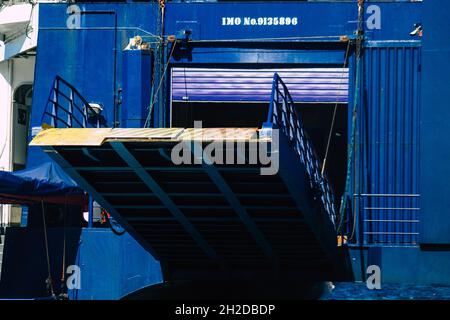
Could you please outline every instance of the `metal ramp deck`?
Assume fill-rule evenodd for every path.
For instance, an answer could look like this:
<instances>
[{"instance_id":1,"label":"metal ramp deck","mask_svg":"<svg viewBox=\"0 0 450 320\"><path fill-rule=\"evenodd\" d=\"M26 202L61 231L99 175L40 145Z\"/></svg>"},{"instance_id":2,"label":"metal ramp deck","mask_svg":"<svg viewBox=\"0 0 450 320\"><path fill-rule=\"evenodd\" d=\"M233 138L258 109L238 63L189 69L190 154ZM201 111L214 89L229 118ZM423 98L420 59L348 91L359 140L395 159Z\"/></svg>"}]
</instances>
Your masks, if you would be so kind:
<instances>
[{"instance_id":1,"label":"metal ramp deck","mask_svg":"<svg viewBox=\"0 0 450 320\"><path fill-rule=\"evenodd\" d=\"M334 223L334 205L328 181L320 175L320 164L314 154L306 134L302 130L301 122L291 114L293 106L286 88L274 91L268 117L274 121L265 123L262 129L252 128L205 129L183 128L158 129L58 128L42 130L30 145L39 146L115 218L146 248L162 263L166 278L181 279L210 273L237 272L291 274L300 276L329 278L335 263L337 250ZM261 175L261 169L271 165L252 159L249 150L264 144L268 145L265 155L278 156L280 169L271 175ZM235 164L211 164L208 158L197 151L207 148L212 142L222 144L225 155L232 155ZM179 147L181 142L187 149L191 164L175 164L171 155L173 149ZM277 87L282 82L275 76Z\"/></svg>"}]
</instances>

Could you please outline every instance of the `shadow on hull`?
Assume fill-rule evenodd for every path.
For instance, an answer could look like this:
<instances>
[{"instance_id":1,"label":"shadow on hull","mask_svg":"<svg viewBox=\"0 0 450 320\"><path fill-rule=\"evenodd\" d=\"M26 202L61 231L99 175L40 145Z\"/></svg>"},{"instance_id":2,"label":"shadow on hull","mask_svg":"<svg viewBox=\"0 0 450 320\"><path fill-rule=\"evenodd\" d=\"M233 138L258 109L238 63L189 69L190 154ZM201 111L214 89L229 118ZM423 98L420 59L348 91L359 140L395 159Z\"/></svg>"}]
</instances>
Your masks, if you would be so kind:
<instances>
[{"instance_id":1,"label":"shadow on hull","mask_svg":"<svg viewBox=\"0 0 450 320\"><path fill-rule=\"evenodd\" d=\"M213 281L203 282L199 281L191 282L190 281L175 283L165 283L151 286L144 288L122 298L122 300L181 300L185 301L194 300L253 299L262 300L284 300L288 299L311 300L315 300L320 299L329 294L331 289L331 283L327 282L311 282L303 281L294 283L285 281L279 282L268 282L264 279L260 281Z\"/></svg>"}]
</instances>

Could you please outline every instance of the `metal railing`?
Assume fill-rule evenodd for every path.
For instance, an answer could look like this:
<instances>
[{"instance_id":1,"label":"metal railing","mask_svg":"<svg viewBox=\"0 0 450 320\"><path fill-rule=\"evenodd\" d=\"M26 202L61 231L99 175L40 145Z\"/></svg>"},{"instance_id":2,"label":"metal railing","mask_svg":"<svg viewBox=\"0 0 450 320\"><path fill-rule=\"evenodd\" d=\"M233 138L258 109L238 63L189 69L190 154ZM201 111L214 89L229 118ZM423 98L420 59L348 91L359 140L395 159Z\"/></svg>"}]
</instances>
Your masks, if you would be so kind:
<instances>
[{"instance_id":1,"label":"metal railing","mask_svg":"<svg viewBox=\"0 0 450 320\"><path fill-rule=\"evenodd\" d=\"M323 207L326 213L334 224L336 219L336 215L333 191L327 177L321 175L321 163L313 148L311 141L303 127L300 115L296 109L292 98L287 87L276 72L274 76L270 103L267 122L263 127L273 127L274 125L284 133L292 144L302 163L306 169L312 191L316 198L320 198Z\"/></svg>"},{"instance_id":2,"label":"metal railing","mask_svg":"<svg viewBox=\"0 0 450 320\"><path fill-rule=\"evenodd\" d=\"M98 128L106 126L106 120L101 114L101 108L93 108L73 86L65 80L59 76L56 76L43 114L41 123L49 125L56 128L84 128L93 127Z\"/></svg>"},{"instance_id":3,"label":"metal railing","mask_svg":"<svg viewBox=\"0 0 450 320\"><path fill-rule=\"evenodd\" d=\"M355 238L358 239L359 244L368 245L416 246L419 244L420 228L420 208L419 204L420 194L362 194L354 196L355 202L358 206L360 228L354 232L358 233Z\"/></svg>"}]
</instances>

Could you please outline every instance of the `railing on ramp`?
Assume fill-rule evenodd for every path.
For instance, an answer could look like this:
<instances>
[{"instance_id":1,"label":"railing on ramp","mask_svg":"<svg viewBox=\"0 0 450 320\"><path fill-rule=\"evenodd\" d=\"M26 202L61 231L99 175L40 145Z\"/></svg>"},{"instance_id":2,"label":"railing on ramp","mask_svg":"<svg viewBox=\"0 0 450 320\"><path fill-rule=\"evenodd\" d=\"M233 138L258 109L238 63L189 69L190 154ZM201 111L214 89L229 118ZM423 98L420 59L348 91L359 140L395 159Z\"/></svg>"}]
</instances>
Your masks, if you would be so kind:
<instances>
[{"instance_id":1,"label":"railing on ramp","mask_svg":"<svg viewBox=\"0 0 450 320\"><path fill-rule=\"evenodd\" d=\"M326 176L321 174L321 162L315 152L310 139L302 124L301 118L297 110L287 87L278 74L275 72L274 77L267 121L263 127L278 129L287 136L289 140L306 169L311 187L315 195L320 199L324 209L334 225L336 218L335 203L332 188Z\"/></svg>"}]
</instances>

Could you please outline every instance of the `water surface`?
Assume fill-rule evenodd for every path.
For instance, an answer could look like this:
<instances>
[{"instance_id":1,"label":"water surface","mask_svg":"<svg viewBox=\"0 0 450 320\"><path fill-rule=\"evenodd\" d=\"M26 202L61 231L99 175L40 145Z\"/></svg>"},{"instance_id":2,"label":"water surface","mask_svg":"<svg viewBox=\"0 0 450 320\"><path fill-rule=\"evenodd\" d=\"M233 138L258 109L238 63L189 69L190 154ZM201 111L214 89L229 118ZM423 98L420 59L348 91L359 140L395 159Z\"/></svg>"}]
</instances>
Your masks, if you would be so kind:
<instances>
[{"instance_id":1,"label":"water surface","mask_svg":"<svg viewBox=\"0 0 450 320\"><path fill-rule=\"evenodd\" d=\"M381 290L369 290L365 283L334 283L335 287L333 291L322 299L327 300L450 300L450 287L441 286L402 285L394 284L384 284Z\"/></svg>"}]
</instances>

